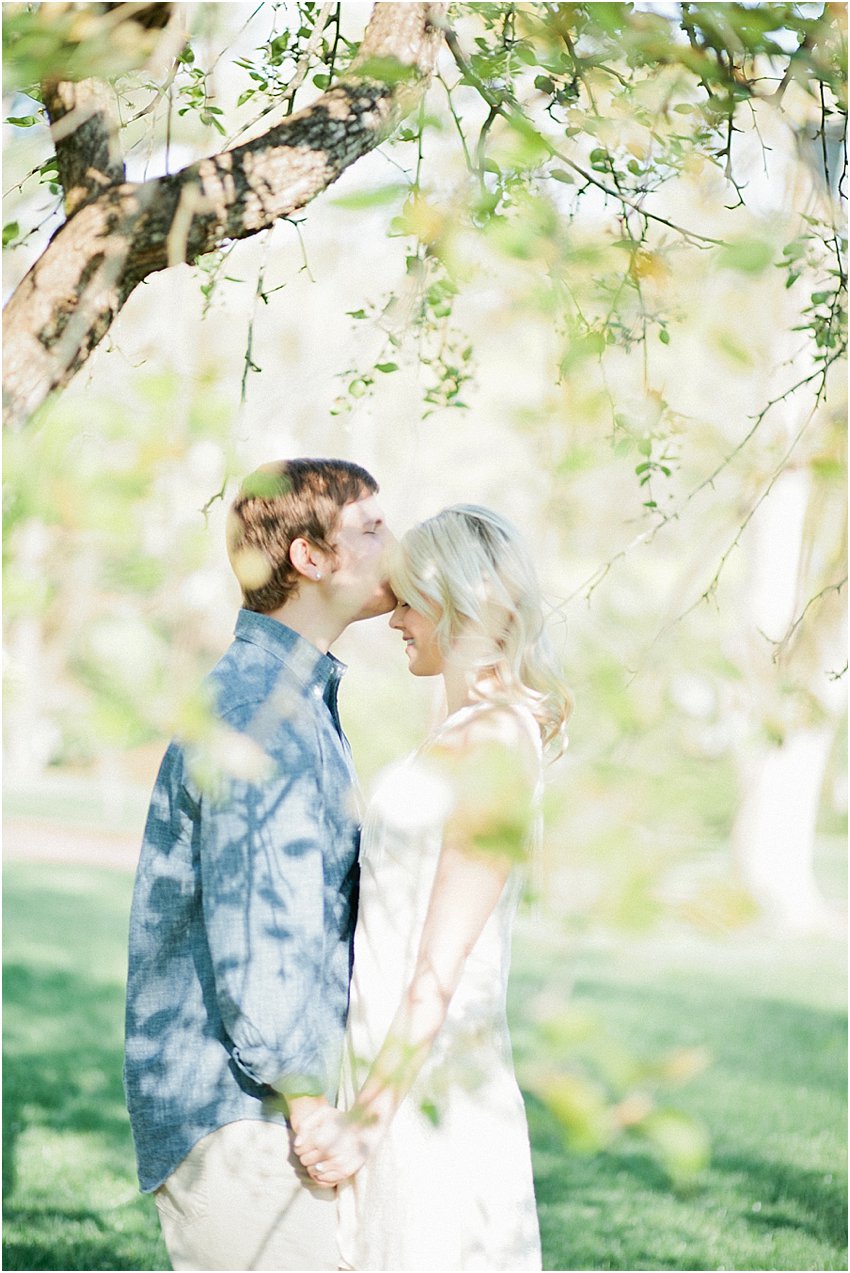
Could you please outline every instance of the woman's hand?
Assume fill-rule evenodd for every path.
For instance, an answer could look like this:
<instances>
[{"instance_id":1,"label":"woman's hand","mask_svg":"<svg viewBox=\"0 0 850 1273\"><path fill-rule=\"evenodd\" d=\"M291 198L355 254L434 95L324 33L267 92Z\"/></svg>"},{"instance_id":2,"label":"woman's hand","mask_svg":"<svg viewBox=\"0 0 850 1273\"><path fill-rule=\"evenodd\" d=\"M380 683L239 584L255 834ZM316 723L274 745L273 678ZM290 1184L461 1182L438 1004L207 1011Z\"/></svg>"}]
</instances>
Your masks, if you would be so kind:
<instances>
[{"instance_id":1,"label":"woman's hand","mask_svg":"<svg viewBox=\"0 0 850 1273\"><path fill-rule=\"evenodd\" d=\"M313 1180L322 1185L336 1185L355 1174L362 1167L384 1131L377 1118L365 1116L358 1108L346 1113L328 1106L317 1110L302 1121L294 1143L295 1152Z\"/></svg>"}]
</instances>

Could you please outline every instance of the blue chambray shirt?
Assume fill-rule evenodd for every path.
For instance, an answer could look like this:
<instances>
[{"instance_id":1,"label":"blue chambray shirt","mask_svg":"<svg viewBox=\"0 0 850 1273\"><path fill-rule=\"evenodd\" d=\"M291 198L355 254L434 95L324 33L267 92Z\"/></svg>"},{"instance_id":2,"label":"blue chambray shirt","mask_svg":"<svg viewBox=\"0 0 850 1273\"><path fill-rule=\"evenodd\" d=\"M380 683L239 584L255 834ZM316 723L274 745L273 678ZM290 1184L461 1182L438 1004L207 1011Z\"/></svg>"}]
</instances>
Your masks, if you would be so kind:
<instances>
[{"instance_id":1,"label":"blue chambray shirt","mask_svg":"<svg viewBox=\"0 0 850 1273\"><path fill-rule=\"evenodd\" d=\"M219 778L212 791L194 780L190 748L175 740L166 751L153 792L136 879L130 923L124 1078L142 1191L156 1190L202 1136L233 1120L285 1117L267 1098L281 1093L325 1092L333 1101L346 1014L355 905L359 832L355 776L337 712L337 689L345 666L269 616L241 610L233 643L208 677L219 722L251 740L230 738L232 755L251 747L267 767L263 776Z\"/></svg>"}]
</instances>

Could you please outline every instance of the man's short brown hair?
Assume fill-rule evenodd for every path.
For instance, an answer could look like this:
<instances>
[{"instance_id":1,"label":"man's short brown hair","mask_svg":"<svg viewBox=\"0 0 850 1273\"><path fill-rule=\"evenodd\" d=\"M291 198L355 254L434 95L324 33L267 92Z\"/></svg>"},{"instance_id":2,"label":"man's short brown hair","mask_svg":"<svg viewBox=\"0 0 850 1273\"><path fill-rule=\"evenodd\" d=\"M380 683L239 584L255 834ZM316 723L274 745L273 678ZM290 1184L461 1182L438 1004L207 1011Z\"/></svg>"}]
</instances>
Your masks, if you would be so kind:
<instances>
[{"instance_id":1,"label":"man's short brown hair","mask_svg":"<svg viewBox=\"0 0 850 1273\"><path fill-rule=\"evenodd\" d=\"M365 469L348 461L300 458L269 463L256 470L245 479L228 515L227 536L228 556L242 590L244 608L266 614L280 607L297 589L300 578L288 555L295 538L303 538L324 551L333 552L330 539L337 527L342 507L378 491L378 483Z\"/></svg>"}]
</instances>

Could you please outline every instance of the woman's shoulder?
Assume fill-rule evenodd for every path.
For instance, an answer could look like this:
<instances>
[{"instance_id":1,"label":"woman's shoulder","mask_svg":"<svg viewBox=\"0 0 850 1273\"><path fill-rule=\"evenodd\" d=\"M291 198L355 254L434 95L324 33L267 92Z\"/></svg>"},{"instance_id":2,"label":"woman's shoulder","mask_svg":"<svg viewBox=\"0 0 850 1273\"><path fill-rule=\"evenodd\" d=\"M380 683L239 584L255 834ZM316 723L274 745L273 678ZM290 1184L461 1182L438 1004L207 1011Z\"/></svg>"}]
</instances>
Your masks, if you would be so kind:
<instances>
[{"instance_id":1,"label":"woman's shoulder","mask_svg":"<svg viewBox=\"0 0 850 1273\"><path fill-rule=\"evenodd\" d=\"M532 768L540 764L541 747L539 726L532 712L525 704L513 701L493 701L485 700L471 704L449 716L433 739L434 750L439 753L468 753L482 750L506 752L526 761Z\"/></svg>"}]
</instances>

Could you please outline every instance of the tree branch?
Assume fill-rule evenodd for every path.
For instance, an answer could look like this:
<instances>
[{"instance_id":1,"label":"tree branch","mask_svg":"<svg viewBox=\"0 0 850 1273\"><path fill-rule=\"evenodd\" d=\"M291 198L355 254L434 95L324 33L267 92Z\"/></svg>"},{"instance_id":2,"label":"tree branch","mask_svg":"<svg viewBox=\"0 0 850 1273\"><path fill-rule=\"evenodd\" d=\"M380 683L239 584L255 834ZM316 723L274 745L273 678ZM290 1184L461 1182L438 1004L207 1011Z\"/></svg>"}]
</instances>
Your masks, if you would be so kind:
<instances>
[{"instance_id":1,"label":"tree branch","mask_svg":"<svg viewBox=\"0 0 850 1273\"><path fill-rule=\"evenodd\" d=\"M797 617L789 626L785 634L779 641L770 640L774 648L773 661L778 662L784 652L788 647L794 636L804 621L811 607L831 592L841 593L848 581L846 573L843 578L827 585L811 597Z\"/></svg>"},{"instance_id":2,"label":"tree branch","mask_svg":"<svg viewBox=\"0 0 850 1273\"><path fill-rule=\"evenodd\" d=\"M535 136L552 158L557 158L581 176L588 185L594 186L622 205L636 211L646 219L670 228L689 242L718 246L724 246L723 241L687 229L662 216L648 211L637 201L617 192L576 162L557 147L543 134L535 130ZM455 32L444 22L443 27L446 41L465 82L476 90L494 113L501 116L514 127L532 128L520 110L502 94L493 92L474 72L464 55Z\"/></svg>"},{"instance_id":3,"label":"tree branch","mask_svg":"<svg viewBox=\"0 0 850 1273\"><path fill-rule=\"evenodd\" d=\"M150 182L114 184L87 202L63 225L7 303L4 326L4 419L20 427L51 393L67 384L102 338L135 287L150 274L180 261L192 262L225 241L248 237L291 215L334 182L349 165L376 146L423 91L432 72L442 36L436 25L446 5L379 3L375 6L358 55L344 79L310 105L255 139ZM381 63L409 67L409 78L381 80Z\"/></svg>"},{"instance_id":4,"label":"tree branch","mask_svg":"<svg viewBox=\"0 0 850 1273\"><path fill-rule=\"evenodd\" d=\"M101 193L106 187L124 182L125 169L118 139L118 123L115 112L113 94L105 82L95 79L77 81L54 81L41 85L55 148L60 182L64 191L64 209L68 219L86 202Z\"/></svg>"}]
</instances>

